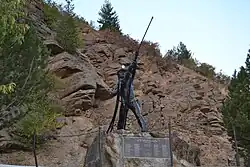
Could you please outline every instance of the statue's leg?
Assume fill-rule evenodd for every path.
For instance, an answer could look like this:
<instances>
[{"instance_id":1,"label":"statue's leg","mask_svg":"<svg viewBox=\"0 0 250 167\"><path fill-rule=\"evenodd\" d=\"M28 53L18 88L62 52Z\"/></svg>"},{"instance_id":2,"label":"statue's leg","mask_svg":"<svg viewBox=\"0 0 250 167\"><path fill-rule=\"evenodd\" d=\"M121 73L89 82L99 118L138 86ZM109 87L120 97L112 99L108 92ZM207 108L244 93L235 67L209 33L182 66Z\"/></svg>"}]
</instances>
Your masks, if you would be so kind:
<instances>
[{"instance_id":1,"label":"statue's leg","mask_svg":"<svg viewBox=\"0 0 250 167\"><path fill-rule=\"evenodd\" d=\"M124 129L126 129L127 116L128 114L129 108L127 106L124 110L125 115L124 113L125 116L124 119Z\"/></svg>"},{"instance_id":2,"label":"statue's leg","mask_svg":"<svg viewBox=\"0 0 250 167\"><path fill-rule=\"evenodd\" d=\"M122 102L120 106L119 117L118 122L117 129L124 129L125 125L124 126L125 122L125 106Z\"/></svg>"},{"instance_id":3,"label":"statue's leg","mask_svg":"<svg viewBox=\"0 0 250 167\"><path fill-rule=\"evenodd\" d=\"M131 100L130 106L129 106L132 111L134 114L137 120L139 125L140 125L142 133L143 132L147 132L148 130L146 123L142 115L141 116L140 108L139 104L135 101L137 100L133 100L132 102Z\"/></svg>"}]
</instances>

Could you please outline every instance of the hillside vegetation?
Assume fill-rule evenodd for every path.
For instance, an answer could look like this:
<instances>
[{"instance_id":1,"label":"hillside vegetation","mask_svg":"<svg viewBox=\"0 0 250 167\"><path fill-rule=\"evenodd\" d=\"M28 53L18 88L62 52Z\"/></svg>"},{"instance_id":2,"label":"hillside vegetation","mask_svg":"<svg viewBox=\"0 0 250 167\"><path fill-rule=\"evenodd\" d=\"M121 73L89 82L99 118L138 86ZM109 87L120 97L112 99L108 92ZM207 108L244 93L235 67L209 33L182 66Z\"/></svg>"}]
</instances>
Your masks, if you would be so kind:
<instances>
[{"instance_id":1,"label":"hillside vegetation","mask_svg":"<svg viewBox=\"0 0 250 167\"><path fill-rule=\"evenodd\" d=\"M1 122L0 127L3 128L13 126L14 132L20 140L27 142L27 141L31 141L33 133L35 133L39 136L49 129L54 128L54 120L60 113L54 110L51 101L47 96L48 92L53 89L53 81L48 72L44 70L46 67L48 62L48 58L50 54L47 48L41 42L37 35L32 22L30 22L25 11L25 5L26 1L22 0L3 1L0 6L1 11L0 12L1 17L0 21L1 25L0 31L1 35L0 48L0 71L1 79L0 83L2 92L0 97L1 111ZM12 113L17 108L17 110L13 120ZM8 86L9 84L14 86ZM6 92L6 87L8 88Z\"/></svg>"}]
</instances>

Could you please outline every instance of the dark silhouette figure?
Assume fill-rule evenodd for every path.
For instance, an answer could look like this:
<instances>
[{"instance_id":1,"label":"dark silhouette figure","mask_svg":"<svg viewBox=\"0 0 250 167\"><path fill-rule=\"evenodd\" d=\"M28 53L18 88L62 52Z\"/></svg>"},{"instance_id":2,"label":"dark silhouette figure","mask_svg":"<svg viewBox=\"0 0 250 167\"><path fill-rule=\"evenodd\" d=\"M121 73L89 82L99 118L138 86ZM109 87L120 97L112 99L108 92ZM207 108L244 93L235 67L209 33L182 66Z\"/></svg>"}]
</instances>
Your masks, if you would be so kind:
<instances>
[{"instance_id":1,"label":"dark silhouette figure","mask_svg":"<svg viewBox=\"0 0 250 167\"><path fill-rule=\"evenodd\" d=\"M136 67L136 63L133 63L127 68L123 65L121 69L117 72L118 80L118 82L115 87L113 91L111 92L112 96L114 96L118 94L121 98L121 102L119 114L119 118L118 122L117 129L125 129L128 111L130 109L134 114L137 120L142 132L144 132L148 131L146 123L141 114L140 106L137 99L135 98L133 82L133 78L132 75Z\"/></svg>"}]
</instances>

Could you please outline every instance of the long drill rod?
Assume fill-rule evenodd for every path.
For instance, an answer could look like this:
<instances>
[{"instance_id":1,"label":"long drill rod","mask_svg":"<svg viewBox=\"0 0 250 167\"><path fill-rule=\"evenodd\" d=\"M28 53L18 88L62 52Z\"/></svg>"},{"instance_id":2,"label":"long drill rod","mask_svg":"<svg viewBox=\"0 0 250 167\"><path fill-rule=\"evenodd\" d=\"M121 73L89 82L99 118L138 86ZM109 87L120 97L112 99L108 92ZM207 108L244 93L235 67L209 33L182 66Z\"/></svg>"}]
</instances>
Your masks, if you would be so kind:
<instances>
[{"instance_id":1,"label":"long drill rod","mask_svg":"<svg viewBox=\"0 0 250 167\"><path fill-rule=\"evenodd\" d=\"M142 42L143 42L149 28L154 17L152 16L150 21L145 32L141 41L139 45L135 59L136 60L138 56L139 50L142 44Z\"/></svg>"}]
</instances>

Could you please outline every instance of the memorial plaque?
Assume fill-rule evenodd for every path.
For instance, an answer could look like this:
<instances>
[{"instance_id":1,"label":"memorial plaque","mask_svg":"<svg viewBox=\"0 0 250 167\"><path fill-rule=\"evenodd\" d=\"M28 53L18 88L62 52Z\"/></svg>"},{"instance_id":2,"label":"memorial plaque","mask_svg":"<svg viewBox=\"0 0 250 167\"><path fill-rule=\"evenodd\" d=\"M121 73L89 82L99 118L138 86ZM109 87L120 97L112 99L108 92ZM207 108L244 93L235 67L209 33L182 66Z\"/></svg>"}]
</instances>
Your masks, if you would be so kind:
<instances>
[{"instance_id":1,"label":"memorial plaque","mask_svg":"<svg viewBox=\"0 0 250 167\"><path fill-rule=\"evenodd\" d=\"M124 137L123 154L125 158L165 158L170 159L170 154L169 139L167 138L155 138L135 137Z\"/></svg>"},{"instance_id":2,"label":"memorial plaque","mask_svg":"<svg viewBox=\"0 0 250 167\"><path fill-rule=\"evenodd\" d=\"M86 163L87 165L85 166L90 167L95 167L96 165L98 166L100 160L99 153L100 155L99 142L99 137L96 137L91 145L88 149L86 156Z\"/></svg>"}]
</instances>

